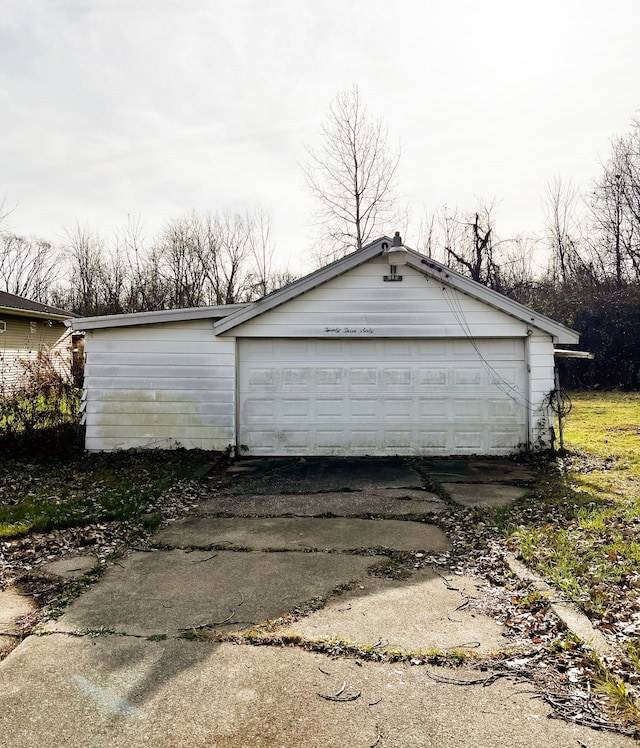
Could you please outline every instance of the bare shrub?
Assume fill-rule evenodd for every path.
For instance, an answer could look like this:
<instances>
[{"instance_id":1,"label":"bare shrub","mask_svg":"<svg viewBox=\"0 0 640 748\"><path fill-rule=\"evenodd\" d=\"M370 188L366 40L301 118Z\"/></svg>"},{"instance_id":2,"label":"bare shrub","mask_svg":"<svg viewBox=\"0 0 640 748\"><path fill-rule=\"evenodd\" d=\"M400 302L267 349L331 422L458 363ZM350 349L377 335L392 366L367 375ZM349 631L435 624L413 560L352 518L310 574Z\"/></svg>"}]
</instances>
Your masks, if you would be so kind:
<instances>
[{"instance_id":1,"label":"bare shrub","mask_svg":"<svg viewBox=\"0 0 640 748\"><path fill-rule=\"evenodd\" d=\"M54 451L70 441L77 442L79 437L81 392L72 382L63 352L42 347L33 358L18 358L19 376L9 379L0 372L0 442L6 447L23 450L32 447L40 451L46 445ZM0 359L0 370L5 368Z\"/></svg>"}]
</instances>

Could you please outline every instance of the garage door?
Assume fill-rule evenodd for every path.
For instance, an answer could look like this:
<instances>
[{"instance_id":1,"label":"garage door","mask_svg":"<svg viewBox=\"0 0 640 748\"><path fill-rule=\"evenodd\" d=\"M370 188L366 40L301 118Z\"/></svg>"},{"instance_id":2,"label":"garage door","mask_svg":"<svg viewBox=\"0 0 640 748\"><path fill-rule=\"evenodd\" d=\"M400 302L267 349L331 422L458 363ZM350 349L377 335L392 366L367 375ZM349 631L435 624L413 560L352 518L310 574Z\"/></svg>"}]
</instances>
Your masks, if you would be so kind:
<instances>
[{"instance_id":1,"label":"garage door","mask_svg":"<svg viewBox=\"0 0 640 748\"><path fill-rule=\"evenodd\" d=\"M239 341L239 388L238 445L254 455L315 455L506 454L526 441L524 342L520 339L495 339L471 342L465 339L396 340L382 339L245 339Z\"/></svg>"}]
</instances>

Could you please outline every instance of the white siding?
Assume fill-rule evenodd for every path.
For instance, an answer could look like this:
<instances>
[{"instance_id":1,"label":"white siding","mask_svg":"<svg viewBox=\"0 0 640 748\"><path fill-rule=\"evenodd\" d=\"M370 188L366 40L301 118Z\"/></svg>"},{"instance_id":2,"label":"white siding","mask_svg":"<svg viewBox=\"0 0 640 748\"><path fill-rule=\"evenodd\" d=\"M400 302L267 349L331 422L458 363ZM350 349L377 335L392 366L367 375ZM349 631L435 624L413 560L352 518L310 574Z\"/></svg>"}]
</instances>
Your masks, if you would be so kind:
<instances>
[{"instance_id":1,"label":"white siding","mask_svg":"<svg viewBox=\"0 0 640 748\"><path fill-rule=\"evenodd\" d=\"M86 446L89 450L114 450L134 447L223 449L235 441L235 348L233 340L215 339L212 320L196 320L186 322L114 328L90 331L86 337L85 402Z\"/></svg>"},{"instance_id":2,"label":"white siding","mask_svg":"<svg viewBox=\"0 0 640 748\"><path fill-rule=\"evenodd\" d=\"M0 313L0 320L5 323L4 332L0 333L0 395L7 395L23 387L28 387L31 382L25 367L26 362L30 362L38 369L38 358L41 353L46 355L42 365L46 367L49 362L63 378L69 379L71 375L71 334L60 321L32 320L26 317L15 317ZM35 323L32 328L30 323Z\"/></svg>"},{"instance_id":3,"label":"white siding","mask_svg":"<svg viewBox=\"0 0 640 748\"><path fill-rule=\"evenodd\" d=\"M229 333L239 337L382 337L386 338L407 337L463 337L469 334L475 337L525 337L527 328L525 323L424 275L406 266L397 268L404 279L400 282L385 282L382 277L389 273L389 266L383 258L375 259L235 328Z\"/></svg>"},{"instance_id":4,"label":"white siding","mask_svg":"<svg viewBox=\"0 0 640 748\"><path fill-rule=\"evenodd\" d=\"M531 415L531 444L533 448L547 448L551 447L552 430L555 426L555 415L550 405L550 394L554 387L554 347L551 337L546 333L534 330L529 340L528 360L529 364L529 395Z\"/></svg>"}]
</instances>

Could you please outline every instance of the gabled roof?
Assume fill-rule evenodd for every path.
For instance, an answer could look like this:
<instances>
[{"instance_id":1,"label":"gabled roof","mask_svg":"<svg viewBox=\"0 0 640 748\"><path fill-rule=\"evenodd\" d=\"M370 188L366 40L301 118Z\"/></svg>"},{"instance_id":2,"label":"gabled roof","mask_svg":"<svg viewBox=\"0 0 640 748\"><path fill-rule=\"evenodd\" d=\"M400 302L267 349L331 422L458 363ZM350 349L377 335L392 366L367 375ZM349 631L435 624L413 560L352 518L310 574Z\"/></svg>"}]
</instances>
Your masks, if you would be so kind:
<instances>
[{"instance_id":1,"label":"gabled roof","mask_svg":"<svg viewBox=\"0 0 640 748\"><path fill-rule=\"evenodd\" d=\"M38 317L44 317L48 319L57 319L61 320L69 318L72 314L64 310L37 302L29 299L0 290L0 311L4 311L21 316Z\"/></svg>"},{"instance_id":2,"label":"gabled roof","mask_svg":"<svg viewBox=\"0 0 640 748\"><path fill-rule=\"evenodd\" d=\"M237 304L233 305L226 305L206 307L195 307L189 308L107 315L71 319L67 323L72 329L84 331L88 330L173 322L201 319L219 319L244 308L249 304Z\"/></svg>"},{"instance_id":3,"label":"gabled roof","mask_svg":"<svg viewBox=\"0 0 640 748\"><path fill-rule=\"evenodd\" d=\"M407 249L407 265L428 277L439 281L449 287L485 303L527 324L550 334L556 343L574 344L579 342L579 334L567 327L481 284L442 264L411 249ZM268 295L257 301L247 305L216 323L214 327L217 334L227 332L244 323L313 289L385 253L392 245L392 239L384 236L370 244Z\"/></svg>"}]
</instances>

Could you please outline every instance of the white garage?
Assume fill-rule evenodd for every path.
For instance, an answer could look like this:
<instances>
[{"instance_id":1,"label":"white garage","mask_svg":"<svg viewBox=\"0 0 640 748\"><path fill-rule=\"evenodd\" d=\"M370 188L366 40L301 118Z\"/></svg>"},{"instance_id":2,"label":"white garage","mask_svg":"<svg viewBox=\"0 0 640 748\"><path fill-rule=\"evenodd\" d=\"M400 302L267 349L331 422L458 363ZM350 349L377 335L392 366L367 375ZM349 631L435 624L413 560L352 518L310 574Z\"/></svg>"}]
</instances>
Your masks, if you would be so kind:
<instances>
[{"instance_id":1,"label":"white garage","mask_svg":"<svg viewBox=\"0 0 640 748\"><path fill-rule=\"evenodd\" d=\"M386 237L257 301L237 306L175 310L72 320L72 327L86 332L86 446L93 451L142 447L223 449L229 446L247 455L495 455L551 445L554 421L550 400L554 387L554 345L577 344L578 334L414 251L392 246L392 239Z\"/></svg>"}]
</instances>

